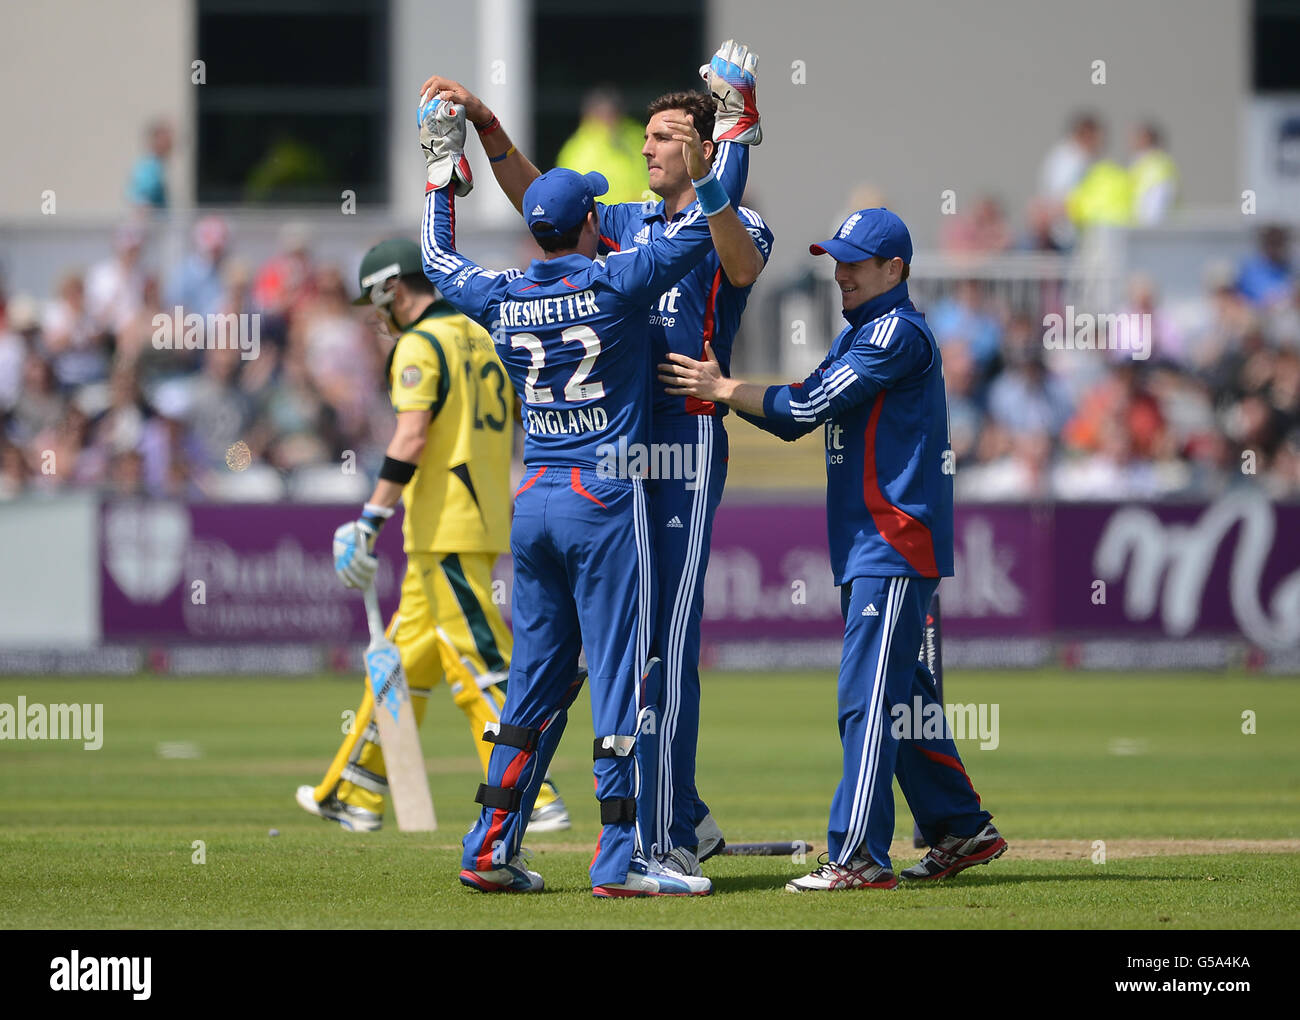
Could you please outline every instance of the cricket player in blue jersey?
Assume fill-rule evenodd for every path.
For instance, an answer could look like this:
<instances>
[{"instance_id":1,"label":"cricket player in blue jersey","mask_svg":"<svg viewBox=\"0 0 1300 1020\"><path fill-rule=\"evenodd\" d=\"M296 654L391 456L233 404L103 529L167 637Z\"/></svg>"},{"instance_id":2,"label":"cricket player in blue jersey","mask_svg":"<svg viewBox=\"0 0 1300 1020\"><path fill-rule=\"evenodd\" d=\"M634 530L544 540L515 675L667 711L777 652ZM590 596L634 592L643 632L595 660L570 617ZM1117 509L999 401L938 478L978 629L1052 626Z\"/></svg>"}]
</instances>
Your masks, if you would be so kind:
<instances>
[{"instance_id":1,"label":"cricket player in blue jersey","mask_svg":"<svg viewBox=\"0 0 1300 1020\"><path fill-rule=\"evenodd\" d=\"M528 869L519 849L529 815L581 682L574 680L580 649L585 649L592 696L596 788L603 828L589 871L595 896L702 895L713 891L709 879L667 871L652 857L638 825L636 745L659 685L657 660L650 655L655 607L652 540L642 478L613 476L602 468L602 448L615 436L643 446L649 438L652 369L645 306L699 262L711 247L750 239L725 190L708 167L698 133L685 118L667 121L691 174L698 201L656 241L595 261L600 234L595 199L608 188L601 174L554 170L533 180L524 194L525 220L545 254L522 274L488 272L454 250L454 193L465 195L472 187L464 146L465 107L431 98L421 107L421 138L429 171L422 239L425 271L448 302L491 332L501 360L523 403L525 481L517 493L510 543L514 560L514 652L502 719L484 734L493 747L487 783L479 787L480 818L465 838L461 882L484 891L537 891L543 879Z\"/></svg>"},{"instance_id":2,"label":"cricket player in blue jersey","mask_svg":"<svg viewBox=\"0 0 1300 1020\"><path fill-rule=\"evenodd\" d=\"M638 811L648 819L652 849L665 867L686 875L702 875L700 863L726 846L722 832L696 789L695 773L701 694L698 669L704 585L714 516L721 499L727 471L728 443L723 421L726 405L668 394L655 379L649 463L655 472L646 484L654 543L659 600L654 648L663 661L662 693L654 709L654 727L643 734L636 747L644 781ZM709 92L676 91L657 98L649 105L644 148L651 190L662 198L659 202L598 204L601 254L653 243L690 211L696 198L681 147L666 124L688 113L704 141L704 155L730 195L741 196L747 179L750 147L763 137L755 99L756 54L728 39L701 71ZM708 343L725 371L729 370L733 340L754 283L770 255L774 236L758 213L742 206L737 208L749 237L727 238L671 288L654 296L647 309L651 356L657 365L671 351L699 358ZM460 83L436 76L425 82L425 93L466 105L498 182L517 209L525 210L524 191L540 173L516 148L489 108Z\"/></svg>"},{"instance_id":3,"label":"cricket player in blue jersey","mask_svg":"<svg viewBox=\"0 0 1300 1020\"><path fill-rule=\"evenodd\" d=\"M846 324L823 363L801 384L765 387L726 377L710 349L702 362L672 352L659 373L671 394L727 403L752 423L788 441L825 426L830 557L846 623L838 686L839 724L843 750L843 774L832 801L826 859L817 869L785 886L796 892L897 886L888 853L894 829L893 779L895 775L930 850L919 864L902 872L904 879L935 880L999 857L1008 847L980 803L946 725L943 737L922 736L922 720L936 701L933 675L918 659L926 612L941 577L953 574L953 466L941 356L929 327L908 297L907 280L912 253L911 237L899 216L884 208L860 210L846 219L834 238L809 247L812 254L833 256ZM920 718L909 718L920 703Z\"/></svg>"}]
</instances>

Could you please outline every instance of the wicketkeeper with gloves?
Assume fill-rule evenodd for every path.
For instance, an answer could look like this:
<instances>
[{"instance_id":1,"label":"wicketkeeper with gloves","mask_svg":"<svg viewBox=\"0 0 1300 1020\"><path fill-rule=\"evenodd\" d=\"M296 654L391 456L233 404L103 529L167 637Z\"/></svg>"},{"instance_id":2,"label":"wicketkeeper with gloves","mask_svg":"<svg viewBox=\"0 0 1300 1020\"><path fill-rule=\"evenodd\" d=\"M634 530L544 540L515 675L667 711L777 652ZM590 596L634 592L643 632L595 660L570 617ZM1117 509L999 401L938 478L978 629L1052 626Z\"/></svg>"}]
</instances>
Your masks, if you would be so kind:
<instances>
[{"instance_id":1,"label":"wicketkeeper with gloves","mask_svg":"<svg viewBox=\"0 0 1300 1020\"><path fill-rule=\"evenodd\" d=\"M388 358L385 377L398 422L373 492L358 519L339 526L332 541L336 569L345 586L365 590L376 576L375 540L401 500L406 508L402 524L407 564L399 605L386 632L401 654L417 722L423 721L429 693L445 676L456 704L465 712L485 773L492 745L481 740L485 724L498 721L513 640L492 597L492 566L508 545L511 505L509 482L516 400L486 331L445 303L423 273L420 246L411 239L394 239L377 244L363 258L360 269L361 295L353 304L375 306L388 333L398 338ZM368 682L355 721L320 785L298 787L297 801L305 809L357 832L380 828L386 788L385 767L373 719L373 699ZM533 831L558 831L571 826L565 805L549 781L542 786L530 824Z\"/></svg>"}]
</instances>

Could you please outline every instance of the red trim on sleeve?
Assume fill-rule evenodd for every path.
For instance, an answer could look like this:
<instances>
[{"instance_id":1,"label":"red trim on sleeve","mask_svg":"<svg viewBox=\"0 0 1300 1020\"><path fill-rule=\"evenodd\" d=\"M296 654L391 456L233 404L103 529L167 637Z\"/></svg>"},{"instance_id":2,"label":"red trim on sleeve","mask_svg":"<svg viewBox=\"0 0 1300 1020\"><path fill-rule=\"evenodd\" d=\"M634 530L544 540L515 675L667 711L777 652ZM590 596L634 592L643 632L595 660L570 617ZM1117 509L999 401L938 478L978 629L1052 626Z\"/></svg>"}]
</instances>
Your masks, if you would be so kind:
<instances>
[{"instance_id":1,"label":"red trim on sleeve","mask_svg":"<svg viewBox=\"0 0 1300 1020\"><path fill-rule=\"evenodd\" d=\"M613 252L621 251L619 244L614 240L600 233L599 237L602 242Z\"/></svg>"},{"instance_id":2,"label":"red trim on sleeve","mask_svg":"<svg viewBox=\"0 0 1300 1020\"><path fill-rule=\"evenodd\" d=\"M571 467L571 488L575 492L603 508L607 509L606 505L590 493L582 484L580 474L581 470L578 466Z\"/></svg>"},{"instance_id":3,"label":"red trim on sleeve","mask_svg":"<svg viewBox=\"0 0 1300 1020\"><path fill-rule=\"evenodd\" d=\"M935 559L933 538L928 527L888 501L879 486L875 458L876 432L886 393L882 391L876 397L864 435L863 500L881 537L892 547L923 577L936 579L940 576Z\"/></svg>"}]
</instances>

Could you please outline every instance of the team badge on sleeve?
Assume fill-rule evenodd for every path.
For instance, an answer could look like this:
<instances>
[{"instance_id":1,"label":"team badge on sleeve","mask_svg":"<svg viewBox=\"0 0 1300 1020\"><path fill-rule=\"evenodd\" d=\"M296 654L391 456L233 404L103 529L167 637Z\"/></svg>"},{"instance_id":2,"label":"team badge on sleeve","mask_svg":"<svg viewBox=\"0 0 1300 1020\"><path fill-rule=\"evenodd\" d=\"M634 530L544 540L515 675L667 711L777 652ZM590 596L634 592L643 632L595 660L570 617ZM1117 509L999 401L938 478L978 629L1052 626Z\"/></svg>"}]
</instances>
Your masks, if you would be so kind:
<instances>
[{"instance_id":1,"label":"team badge on sleeve","mask_svg":"<svg viewBox=\"0 0 1300 1020\"><path fill-rule=\"evenodd\" d=\"M411 365L404 368L401 373L400 378L401 385L406 388L413 388L418 385L422 378L422 373L419 366Z\"/></svg>"}]
</instances>

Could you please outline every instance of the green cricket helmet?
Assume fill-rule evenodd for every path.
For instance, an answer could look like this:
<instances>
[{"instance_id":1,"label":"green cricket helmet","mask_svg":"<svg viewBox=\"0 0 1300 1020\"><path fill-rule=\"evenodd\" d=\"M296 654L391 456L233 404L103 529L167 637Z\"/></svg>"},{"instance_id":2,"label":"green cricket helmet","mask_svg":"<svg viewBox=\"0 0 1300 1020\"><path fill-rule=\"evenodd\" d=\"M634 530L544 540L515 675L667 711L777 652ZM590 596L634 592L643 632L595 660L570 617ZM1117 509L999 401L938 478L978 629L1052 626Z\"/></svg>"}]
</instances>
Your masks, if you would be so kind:
<instances>
[{"instance_id":1,"label":"green cricket helmet","mask_svg":"<svg viewBox=\"0 0 1300 1020\"><path fill-rule=\"evenodd\" d=\"M370 248L362 258L359 269L359 284L362 294L351 303L359 306L371 304L380 308L386 308L393 300L392 290L387 288L388 281L398 277L414 274L423 275L423 261L420 246L414 241L402 238L383 241Z\"/></svg>"}]
</instances>

